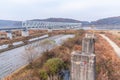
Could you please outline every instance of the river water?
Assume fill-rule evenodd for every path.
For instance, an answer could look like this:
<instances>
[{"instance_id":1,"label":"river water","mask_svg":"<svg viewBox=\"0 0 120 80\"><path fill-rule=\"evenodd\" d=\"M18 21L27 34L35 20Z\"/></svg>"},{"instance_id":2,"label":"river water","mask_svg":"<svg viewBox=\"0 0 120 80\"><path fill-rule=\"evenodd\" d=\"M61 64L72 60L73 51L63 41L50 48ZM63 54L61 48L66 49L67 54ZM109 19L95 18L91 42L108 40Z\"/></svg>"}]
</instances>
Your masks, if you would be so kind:
<instances>
[{"instance_id":1,"label":"river water","mask_svg":"<svg viewBox=\"0 0 120 80\"><path fill-rule=\"evenodd\" d=\"M7 51L0 54L0 80L1 80L5 77L12 73L23 66L28 64L28 62L25 57L23 58L24 53L25 55L26 49L25 51L25 46L23 46L21 47ZM36 47L34 48L36 49L34 49L37 54L37 52L40 53L36 56L40 56L43 51L51 49L56 46L57 46L61 45L64 41L65 40L69 38L73 38L75 36L73 35L58 35L56 36L55 36L47 38L49 40L55 41L54 42L54 46L47 47L40 45ZM39 43L47 39L45 39L41 40L34 43L38 44L36 43L39 42ZM42 48L42 50L39 49Z\"/></svg>"}]
</instances>

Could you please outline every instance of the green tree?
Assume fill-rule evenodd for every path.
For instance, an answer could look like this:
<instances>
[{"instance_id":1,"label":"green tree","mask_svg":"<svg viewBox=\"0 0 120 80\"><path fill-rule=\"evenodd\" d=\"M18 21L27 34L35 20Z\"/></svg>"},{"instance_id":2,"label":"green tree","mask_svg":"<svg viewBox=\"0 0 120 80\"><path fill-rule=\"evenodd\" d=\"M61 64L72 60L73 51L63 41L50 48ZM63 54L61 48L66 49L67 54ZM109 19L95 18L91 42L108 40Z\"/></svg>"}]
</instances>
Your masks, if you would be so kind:
<instances>
[{"instance_id":1,"label":"green tree","mask_svg":"<svg viewBox=\"0 0 120 80\"><path fill-rule=\"evenodd\" d=\"M57 72L61 72L59 71L65 67L65 64L64 63L61 59L57 58L51 58L53 59L49 59L44 65L44 68L47 70L48 74L52 74L53 75L59 73Z\"/></svg>"},{"instance_id":2,"label":"green tree","mask_svg":"<svg viewBox=\"0 0 120 80\"><path fill-rule=\"evenodd\" d=\"M53 58L48 60L47 61L44 65L43 68L47 71L48 77L49 80L61 80L60 75L59 77L59 73L63 68L64 70L65 65L63 61L61 59L57 58Z\"/></svg>"},{"instance_id":3,"label":"green tree","mask_svg":"<svg viewBox=\"0 0 120 80\"><path fill-rule=\"evenodd\" d=\"M47 72L43 69L40 70L39 78L40 76L40 80L47 80L48 76Z\"/></svg>"}]
</instances>

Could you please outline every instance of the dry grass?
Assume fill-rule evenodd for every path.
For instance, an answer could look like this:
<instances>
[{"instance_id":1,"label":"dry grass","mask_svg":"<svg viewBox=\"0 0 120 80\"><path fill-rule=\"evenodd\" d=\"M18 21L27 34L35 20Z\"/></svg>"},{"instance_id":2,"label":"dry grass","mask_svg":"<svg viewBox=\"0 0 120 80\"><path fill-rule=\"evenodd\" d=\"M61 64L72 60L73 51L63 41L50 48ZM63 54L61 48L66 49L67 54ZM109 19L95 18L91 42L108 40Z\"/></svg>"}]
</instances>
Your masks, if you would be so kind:
<instances>
[{"instance_id":1,"label":"dry grass","mask_svg":"<svg viewBox=\"0 0 120 80\"><path fill-rule=\"evenodd\" d=\"M120 68L119 70L120 66L120 58L118 58L118 57L111 46L110 46L108 42L99 36L98 37L97 35L98 39L95 45L96 60L96 64L97 76L97 80L120 80Z\"/></svg>"},{"instance_id":2,"label":"dry grass","mask_svg":"<svg viewBox=\"0 0 120 80\"><path fill-rule=\"evenodd\" d=\"M30 78L31 78L31 76L33 77L32 79L32 80L34 80L33 78L34 78L37 80L39 80L39 73L40 69L44 66L43 65L48 59L53 58L60 58L62 61L63 59L63 61L66 65L69 70L70 68L70 56L71 52L73 49L76 50L81 50L81 44L77 44L80 42L77 40L81 40L83 36L84 34L83 32L82 34L78 36L78 34L75 39L71 39L65 42L66 44L65 46L64 44L61 46L59 46L55 48L50 51L48 51L44 52L42 56L37 59L37 60L33 62L33 66L32 69L28 67L31 65L29 65L23 69L21 70L17 73L13 75L11 80L24 80L27 78L25 77ZM73 45L70 49L68 45L68 44L71 45ZM80 37L81 39L79 39ZM30 77L29 75L30 75L31 75ZM30 80L31 80L31 79L29 79Z\"/></svg>"}]
</instances>

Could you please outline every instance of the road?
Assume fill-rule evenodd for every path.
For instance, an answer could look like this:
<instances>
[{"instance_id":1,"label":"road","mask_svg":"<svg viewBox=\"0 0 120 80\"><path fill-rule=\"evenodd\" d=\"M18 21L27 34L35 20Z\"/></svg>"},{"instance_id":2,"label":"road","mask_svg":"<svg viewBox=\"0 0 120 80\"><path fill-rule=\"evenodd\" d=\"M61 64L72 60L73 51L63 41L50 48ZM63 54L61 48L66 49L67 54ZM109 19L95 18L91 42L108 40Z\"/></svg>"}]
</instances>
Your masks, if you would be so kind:
<instances>
[{"instance_id":1,"label":"road","mask_svg":"<svg viewBox=\"0 0 120 80\"><path fill-rule=\"evenodd\" d=\"M18 48L17 48L4 52L1 54L0 55L0 80L4 78L6 76L12 73L23 66L29 63L27 61L23 56L25 53L25 46L23 46ZM54 40L55 44L55 46L61 45L64 41L65 40L68 38L71 38L75 36L73 35L58 35L56 36L55 36L47 38L48 39L53 40ZM35 52L39 52L39 57L41 53L45 50L48 50L46 49L42 50L43 48L43 46L40 46L39 44L39 46L35 48ZM45 39L43 40L38 41L41 42L45 40L47 40ZM50 47L48 48L52 48L54 47Z\"/></svg>"},{"instance_id":2,"label":"road","mask_svg":"<svg viewBox=\"0 0 120 80\"><path fill-rule=\"evenodd\" d=\"M31 43L32 43L45 38L49 37L47 34L36 38L33 38L28 40L30 44ZM15 42L14 41L13 46L18 46L20 45L21 46L26 45L21 41L17 42ZM0 45L0 50L6 49L7 51L9 44L4 44L6 45ZM15 48L16 48L17 47L15 47Z\"/></svg>"},{"instance_id":3,"label":"road","mask_svg":"<svg viewBox=\"0 0 120 80\"><path fill-rule=\"evenodd\" d=\"M103 34L100 34L100 36L102 36L112 47L118 56L120 57L120 49L118 45L114 42L108 38L108 37Z\"/></svg>"}]
</instances>

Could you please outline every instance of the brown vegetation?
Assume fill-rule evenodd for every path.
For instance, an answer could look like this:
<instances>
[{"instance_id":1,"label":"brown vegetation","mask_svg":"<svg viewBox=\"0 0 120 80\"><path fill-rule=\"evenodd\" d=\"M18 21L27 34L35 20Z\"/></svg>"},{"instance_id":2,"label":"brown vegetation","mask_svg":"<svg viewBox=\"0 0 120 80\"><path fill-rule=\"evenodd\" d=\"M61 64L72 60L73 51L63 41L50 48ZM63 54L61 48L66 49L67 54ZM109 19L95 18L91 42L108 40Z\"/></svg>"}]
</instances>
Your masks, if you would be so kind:
<instances>
[{"instance_id":1,"label":"brown vegetation","mask_svg":"<svg viewBox=\"0 0 120 80\"><path fill-rule=\"evenodd\" d=\"M81 44L82 38L84 35L84 31L80 31L76 34L75 38L71 38L64 42L64 44L60 46L56 47L53 49L49 51L44 52L43 55L33 62L32 66L33 64L32 68L30 67L31 65L29 65L23 69L21 70L17 73L13 75L11 80L25 80L27 79L32 80L34 79L32 78L36 78L34 80L44 80L45 79L41 79L40 73L42 76L43 74L42 78L47 78L45 76L50 74L48 72L46 75L46 67L44 67L44 65L48 60L53 58L57 58L61 60L62 60L65 65L64 69L70 69L70 56L71 52L73 49L77 50L81 50Z\"/></svg>"},{"instance_id":2,"label":"brown vegetation","mask_svg":"<svg viewBox=\"0 0 120 80\"><path fill-rule=\"evenodd\" d=\"M21 31L19 30L15 31L13 31L12 34L13 38L16 38L22 36Z\"/></svg>"},{"instance_id":3,"label":"brown vegetation","mask_svg":"<svg viewBox=\"0 0 120 80\"><path fill-rule=\"evenodd\" d=\"M11 44L15 42L23 41L23 42L33 38L39 37L48 33L36 33L38 34L34 34L30 36L25 37L21 36L16 38L14 38L11 40L9 39L0 41L0 45L7 44Z\"/></svg>"},{"instance_id":4,"label":"brown vegetation","mask_svg":"<svg viewBox=\"0 0 120 80\"><path fill-rule=\"evenodd\" d=\"M54 30L50 33L48 34L53 35L64 34L74 34L78 32L77 30Z\"/></svg>"},{"instance_id":5,"label":"brown vegetation","mask_svg":"<svg viewBox=\"0 0 120 80\"><path fill-rule=\"evenodd\" d=\"M49 31L47 30L29 30L29 34L32 35L39 33L47 33Z\"/></svg>"},{"instance_id":6,"label":"brown vegetation","mask_svg":"<svg viewBox=\"0 0 120 80\"><path fill-rule=\"evenodd\" d=\"M12 32L13 38L11 41L8 37L7 39L7 35L6 32L0 32L0 35L4 35L6 37L4 39L0 40L0 45L7 44L20 41L28 40L29 39L38 37L42 35L47 34L47 30L29 30L29 34L30 36L25 37L20 34L22 34L20 30L16 31L14 31Z\"/></svg>"},{"instance_id":7,"label":"brown vegetation","mask_svg":"<svg viewBox=\"0 0 120 80\"><path fill-rule=\"evenodd\" d=\"M108 33L106 33L107 38L108 37L113 41L120 47L120 36L118 36Z\"/></svg>"},{"instance_id":8,"label":"brown vegetation","mask_svg":"<svg viewBox=\"0 0 120 80\"><path fill-rule=\"evenodd\" d=\"M95 45L96 60L96 64L97 78L96 80L119 80L120 78L120 68L119 70L120 66L120 58L118 58L118 57L111 46L110 46L108 42L99 36L96 37L98 38Z\"/></svg>"}]
</instances>

